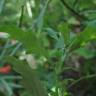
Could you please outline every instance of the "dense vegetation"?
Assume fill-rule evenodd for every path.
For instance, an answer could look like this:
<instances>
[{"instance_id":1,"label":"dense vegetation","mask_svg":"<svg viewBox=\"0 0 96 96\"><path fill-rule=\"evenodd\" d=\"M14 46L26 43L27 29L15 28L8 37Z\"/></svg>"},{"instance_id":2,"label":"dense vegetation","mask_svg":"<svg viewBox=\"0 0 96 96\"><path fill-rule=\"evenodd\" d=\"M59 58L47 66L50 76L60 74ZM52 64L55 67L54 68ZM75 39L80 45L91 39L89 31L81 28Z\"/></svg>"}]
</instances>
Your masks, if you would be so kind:
<instances>
[{"instance_id":1,"label":"dense vegetation","mask_svg":"<svg viewBox=\"0 0 96 96\"><path fill-rule=\"evenodd\" d=\"M0 0L0 96L96 96L96 0Z\"/></svg>"}]
</instances>

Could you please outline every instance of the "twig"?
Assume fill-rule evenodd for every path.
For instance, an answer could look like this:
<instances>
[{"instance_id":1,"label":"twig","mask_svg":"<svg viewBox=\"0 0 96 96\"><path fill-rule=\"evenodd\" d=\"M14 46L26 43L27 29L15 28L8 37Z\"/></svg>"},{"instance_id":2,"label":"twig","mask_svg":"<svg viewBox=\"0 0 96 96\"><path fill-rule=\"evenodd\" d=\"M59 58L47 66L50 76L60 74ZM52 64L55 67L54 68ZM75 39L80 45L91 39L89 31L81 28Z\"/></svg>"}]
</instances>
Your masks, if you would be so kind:
<instances>
[{"instance_id":1,"label":"twig","mask_svg":"<svg viewBox=\"0 0 96 96\"><path fill-rule=\"evenodd\" d=\"M75 81L70 85L69 85L68 89L69 88L81 81L85 79L88 79L96 77L96 74L91 74L93 75L84 76L80 78Z\"/></svg>"},{"instance_id":2,"label":"twig","mask_svg":"<svg viewBox=\"0 0 96 96\"><path fill-rule=\"evenodd\" d=\"M60 0L65 7L73 14L74 14L74 16L78 17L76 18L83 20L81 19L85 20L87 19L87 18L77 12L67 4L64 0Z\"/></svg>"}]
</instances>

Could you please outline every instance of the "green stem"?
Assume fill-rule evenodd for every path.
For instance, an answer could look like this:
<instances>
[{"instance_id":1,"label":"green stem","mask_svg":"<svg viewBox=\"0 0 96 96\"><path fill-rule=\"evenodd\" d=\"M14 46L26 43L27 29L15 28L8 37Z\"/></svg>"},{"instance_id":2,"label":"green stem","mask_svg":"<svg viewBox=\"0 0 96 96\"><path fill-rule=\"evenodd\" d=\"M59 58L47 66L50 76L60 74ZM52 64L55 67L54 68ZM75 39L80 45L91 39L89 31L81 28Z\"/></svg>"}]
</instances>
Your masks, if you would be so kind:
<instances>
[{"instance_id":1,"label":"green stem","mask_svg":"<svg viewBox=\"0 0 96 96\"><path fill-rule=\"evenodd\" d=\"M14 49L11 53L10 56L13 56L21 46L23 44L19 43Z\"/></svg>"},{"instance_id":2,"label":"green stem","mask_svg":"<svg viewBox=\"0 0 96 96\"><path fill-rule=\"evenodd\" d=\"M21 8L21 15L19 20L19 24L18 27L21 28L22 26L23 19L24 13L24 5L22 5Z\"/></svg>"},{"instance_id":3,"label":"green stem","mask_svg":"<svg viewBox=\"0 0 96 96\"><path fill-rule=\"evenodd\" d=\"M93 75L84 76L73 82L68 88L69 88L81 81L85 79L88 79L96 77L96 74L91 74Z\"/></svg>"},{"instance_id":4,"label":"green stem","mask_svg":"<svg viewBox=\"0 0 96 96\"><path fill-rule=\"evenodd\" d=\"M6 53L8 45L9 45L9 39L6 43L0 56L0 62L2 60Z\"/></svg>"},{"instance_id":5,"label":"green stem","mask_svg":"<svg viewBox=\"0 0 96 96\"><path fill-rule=\"evenodd\" d=\"M67 55L67 51L63 52L62 53L61 59L59 63L59 68L58 66L57 71L58 75L61 71L63 67L63 64Z\"/></svg>"}]
</instances>

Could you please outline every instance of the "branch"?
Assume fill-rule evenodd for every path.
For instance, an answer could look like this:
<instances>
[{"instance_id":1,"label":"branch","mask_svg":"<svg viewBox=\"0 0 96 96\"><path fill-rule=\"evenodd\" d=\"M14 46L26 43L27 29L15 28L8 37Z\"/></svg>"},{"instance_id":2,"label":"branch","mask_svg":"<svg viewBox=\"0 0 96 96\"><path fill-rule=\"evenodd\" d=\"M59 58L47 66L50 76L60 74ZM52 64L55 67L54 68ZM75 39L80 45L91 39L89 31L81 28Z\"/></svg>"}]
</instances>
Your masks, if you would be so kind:
<instances>
[{"instance_id":1,"label":"branch","mask_svg":"<svg viewBox=\"0 0 96 96\"><path fill-rule=\"evenodd\" d=\"M96 77L96 74L91 74L93 75L84 76L80 78L75 81L70 85L67 87L70 88L76 84L83 80L95 78L93 77Z\"/></svg>"},{"instance_id":2,"label":"branch","mask_svg":"<svg viewBox=\"0 0 96 96\"><path fill-rule=\"evenodd\" d=\"M88 19L82 15L81 15L68 5L64 0L60 0L65 7L75 16L79 19L84 20Z\"/></svg>"}]
</instances>

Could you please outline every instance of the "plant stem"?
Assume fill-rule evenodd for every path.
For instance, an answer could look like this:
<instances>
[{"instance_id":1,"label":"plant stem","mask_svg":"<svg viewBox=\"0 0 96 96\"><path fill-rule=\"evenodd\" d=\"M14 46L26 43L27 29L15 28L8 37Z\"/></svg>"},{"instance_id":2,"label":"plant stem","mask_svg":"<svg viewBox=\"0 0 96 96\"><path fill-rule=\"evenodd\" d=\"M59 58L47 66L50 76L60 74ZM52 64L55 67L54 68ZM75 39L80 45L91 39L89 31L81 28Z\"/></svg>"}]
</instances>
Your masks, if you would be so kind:
<instances>
[{"instance_id":1,"label":"plant stem","mask_svg":"<svg viewBox=\"0 0 96 96\"><path fill-rule=\"evenodd\" d=\"M22 5L21 8L21 15L19 20L19 24L18 27L21 28L22 26L23 19L24 13L24 5Z\"/></svg>"},{"instance_id":2,"label":"plant stem","mask_svg":"<svg viewBox=\"0 0 96 96\"><path fill-rule=\"evenodd\" d=\"M69 88L81 81L85 79L88 79L96 77L96 74L91 74L93 75L84 76L78 79L71 84L68 88Z\"/></svg>"},{"instance_id":3,"label":"plant stem","mask_svg":"<svg viewBox=\"0 0 96 96\"><path fill-rule=\"evenodd\" d=\"M10 55L11 56L13 56L21 46L23 44L19 43L14 49Z\"/></svg>"},{"instance_id":4,"label":"plant stem","mask_svg":"<svg viewBox=\"0 0 96 96\"><path fill-rule=\"evenodd\" d=\"M62 3L73 15L82 20L86 20L88 18L86 18L82 15L77 12L67 4L64 0L60 0Z\"/></svg>"},{"instance_id":5,"label":"plant stem","mask_svg":"<svg viewBox=\"0 0 96 96\"><path fill-rule=\"evenodd\" d=\"M0 56L0 61L1 61L6 53L8 45L9 45L9 39L6 43Z\"/></svg>"}]
</instances>

